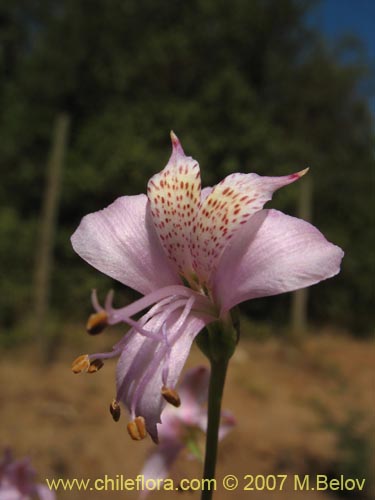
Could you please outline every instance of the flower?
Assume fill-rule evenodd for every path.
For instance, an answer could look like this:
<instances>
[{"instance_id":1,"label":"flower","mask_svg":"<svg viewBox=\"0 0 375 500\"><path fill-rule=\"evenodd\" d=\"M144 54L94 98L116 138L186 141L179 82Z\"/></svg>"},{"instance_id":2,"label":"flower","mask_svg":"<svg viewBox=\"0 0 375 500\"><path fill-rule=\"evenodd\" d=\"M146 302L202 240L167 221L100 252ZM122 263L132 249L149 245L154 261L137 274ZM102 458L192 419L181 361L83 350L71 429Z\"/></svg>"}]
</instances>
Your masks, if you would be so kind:
<instances>
[{"instance_id":1,"label":"flower","mask_svg":"<svg viewBox=\"0 0 375 500\"><path fill-rule=\"evenodd\" d=\"M4 451L4 456L0 463L0 500L30 500L37 497L40 500L55 500L55 495L46 485L35 483L35 472L30 463L29 459L25 458L21 460L15 461L10 450L8 449Z\"/></svg>"},{"instance_id":2,"label":"flower","mask_svg":"<svg viewBox=\"0 0 375 500\"><path fill-rule=\"evenodd\" d=\"M182 402L179 408L169 405L162 414L162 424L158 424L159 446L150 453L141 473L146 485L148 479L165 479L172 465L183 449L196 449L196 434L200 431L206 432L207 426L207 412L205 406L208 398L209 374L208 368L204 366L198 366L187 371L179 387L179 392ZM231 413L224 410L221 414L221 423L219 431L219 439L223 438L235 425L235 419ZM148 492L147 488L141 493L141 498L145 497ZM197 456L196 452L190 456Z\"/></svg>"},{"instance_id":3,"label":"flower","mask_svg":"<svg viewBox=\"0 0 375 500\"><path fill-rule=\"evenodd\" d=\"M147 431L157 442L157 424L165 404L162 387L173 391L195 336L207 325L218 320L227 321L230 310L238 304L249 299L273 295L309 286L338 274L343 251L332 244L311 224L275 210L264 210L263 205L270 200L274 191L300 178L308 170L281 177L263 177L256 174L231 174L213 188L201 189L199 163L185 155L179 140L172 131L172 154L165 168L149 180L147 195L123 196L103 210L85 216L71 239L74 250L90 264L102 272L141 293L144 297L119 310L112 306L112 293L108 294L104 307L100 306L94 290L92 297L95 314L88 320L89 333L99 333L107 324L126 323L132 327L110 352L82 356L74 363L73 370L93 372L101 367L103 359L118 356L116 404L121 401L129 410L132 420L127 429L135 440L144 437ZM147 310L136 322L131 316Z\"/></svg>"}]
</instances>

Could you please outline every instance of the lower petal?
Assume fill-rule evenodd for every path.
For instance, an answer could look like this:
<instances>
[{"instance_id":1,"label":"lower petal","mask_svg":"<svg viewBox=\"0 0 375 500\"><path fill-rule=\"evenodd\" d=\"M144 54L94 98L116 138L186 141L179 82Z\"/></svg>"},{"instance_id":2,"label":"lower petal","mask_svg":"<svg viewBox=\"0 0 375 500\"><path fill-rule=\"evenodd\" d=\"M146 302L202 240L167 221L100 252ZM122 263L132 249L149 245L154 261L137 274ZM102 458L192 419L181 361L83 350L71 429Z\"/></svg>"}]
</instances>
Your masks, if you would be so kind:
<instances>
[{"instance_id":1,"label":"lower petal","mask_svg":"<svg viewBox=\"0 0 375 500\"><path fill-rule=\"evenodd\" d=\"M157 442L157 425L160 421L160 415L165 405L165 401L161 394L161 389L163 385L163 370L169 359L168 374L166 384L171 387L175 386L190 350L194 338L205 325L205 320L192 315L187 318L182 328L175 328L180 315L175 312L170 315L166 324L168 335L168 346L163 342L151 339L135 332L130 335L117 365L117 398L123 402L133 416L142 416L145 420L147 429L153 440ZM145 328L161 329L157 317L150 319Z\"/></svg>"},{"instance_id":2,"label":"lower petal","mask_svg":"<svg viewBox=\"0 0 375 500\"><path fill-rule=\"evenodd\" d=\"M309 286L336 275L340 269L340 264L344 254L341 248L327 241L323 235L312 225L300 219L289 216L275 210L261 210L252 217L236 236L231 244L225 251L219 263L219 267L213 278L213 284L214 294L221 307L222 312L228 311L237 304L250 299L274 295L295 290Z\"/></svg>"}]
</instances>

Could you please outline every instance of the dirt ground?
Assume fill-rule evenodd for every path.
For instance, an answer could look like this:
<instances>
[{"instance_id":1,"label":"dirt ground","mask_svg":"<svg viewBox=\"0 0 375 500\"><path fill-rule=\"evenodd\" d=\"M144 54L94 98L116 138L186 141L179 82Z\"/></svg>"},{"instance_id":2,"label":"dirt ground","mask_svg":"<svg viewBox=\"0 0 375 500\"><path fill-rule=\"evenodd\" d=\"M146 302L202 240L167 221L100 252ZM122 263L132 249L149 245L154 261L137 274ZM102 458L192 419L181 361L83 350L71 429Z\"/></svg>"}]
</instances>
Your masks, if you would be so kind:
<instances>
[{"instance_id":1,"label":"dirt ground","mask_svg":"<svg viewBox=\"0 0 375 500\"><path fill-rule=\"evenodd\" d=\"M345 336L320 333L313 334L298 348L276 339L259 342L242 339L231 363L225 391L223 407L232 411L237 419L237 426L220 444L217 475L218 483L215 499L263 499L322 500L332 498L373 498L374 437L374 345L369 341L357 341ZM115 393L114 379L115 362L108 362L100 372L92 375L73 375L70 369L71 359L89 350L94 353L116 340L116 332L109 336L75 341L76 346L60 350L58 361L47 367L42 366L34 352L2 351L0 370L0 447L11 446L17 457L30 456L42 482L45 478L96 478L104 476L134 478L139 474L148 451L154 446L149 438L141 442L132 442L126 431L127 416L114 424L107 408ZM305 475L327 474L330 478L366 478L364 492L348 493L316 491L293 491L294 474ZM248 474L278 475L288 474L282 491L242 491L249 482ZM137 492L81 492L76 490L69 492L58 491L57 499L138 498ZM183 454L170 473L177 483L180 478L200 478L201 464L187 460ZM199 492L157 492L150 494L149 499L199 499ZM239 478L239 486L235 492L225 491L221 481L230 473ZM186 367L207 363L202 354L194 347ZM78 328L74 335L83 335Z\"/></svg>"}]
</instances>

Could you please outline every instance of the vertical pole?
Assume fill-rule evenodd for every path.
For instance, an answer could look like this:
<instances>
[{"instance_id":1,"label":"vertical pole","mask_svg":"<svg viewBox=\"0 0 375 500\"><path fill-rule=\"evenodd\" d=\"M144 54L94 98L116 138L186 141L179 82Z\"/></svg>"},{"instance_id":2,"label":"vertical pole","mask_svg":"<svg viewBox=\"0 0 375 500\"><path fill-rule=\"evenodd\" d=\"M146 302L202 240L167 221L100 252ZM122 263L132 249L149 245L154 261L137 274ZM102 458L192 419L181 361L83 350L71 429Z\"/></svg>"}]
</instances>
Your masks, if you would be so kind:
<instances>
[{"instance_id":1,"label":"vertical pole","mask_svg":"<svg viewBox=\"0 0 375 500\"><path fill-rule=\"evenodd\" d=\"M306 332L308 324L307 316L308 308L308 287L294 292L292 296L291 315L291 328L293 337L297 340L299 338ZM313 187L311 174L308 174L300 181L297 214L302 219L311 222L312 216L312 197Z\"/></svg>"},{"instance_id":2,"label":"vertical pole","mask_svg":"<svg viewBox=\"0 0 375 500\"><path fill-rule=\"evenodd\" d=\"M50 281L53 264L53 249L55 237L56 223L61 185L61 177L66 146L69 124L69 116L64 113L60 113L56 118L52 135L52 139L51 148L47 165L47 175L43 198L40 222L40 230L37 248L35 271L35 284L34 295L35 299L34 308L34 316L33 321L42 351L45 353L48 342L44 337L43 326L46 320L48 312L50 293Z\"/></svg>"}]
</instances>

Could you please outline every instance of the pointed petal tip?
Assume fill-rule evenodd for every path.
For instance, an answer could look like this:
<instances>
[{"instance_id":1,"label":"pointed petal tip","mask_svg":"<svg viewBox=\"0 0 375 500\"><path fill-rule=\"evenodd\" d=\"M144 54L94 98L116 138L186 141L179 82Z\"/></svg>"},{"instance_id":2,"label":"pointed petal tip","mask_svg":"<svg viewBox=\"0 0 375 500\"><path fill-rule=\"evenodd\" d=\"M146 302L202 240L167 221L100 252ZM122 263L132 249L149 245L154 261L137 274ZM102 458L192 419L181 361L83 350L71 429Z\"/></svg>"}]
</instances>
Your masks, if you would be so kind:
<instances>
[{"instance_id":1,"label":"pointed petal tip","mask_svg":"<svg viewBox=\"0 0 375 500\"><path fill-rule=\"evenodd\" d=\"M175 154L184 154L184 152L180 142L173 130L171 130L170 135L171 140L172 144L172 155Z\"/></svg>"},{"instance_id":2,"label":"pointed petal tip","mask_svg":"<svg viewBox=\"0 0 375 500\"><path fill-rule=\"evenodd\" d=\"M310 167L308 167L294 174L292 174L292 178L297 179L301 178L302 177L307 174L310 169Z\"/></svg>"}]
</instances>

